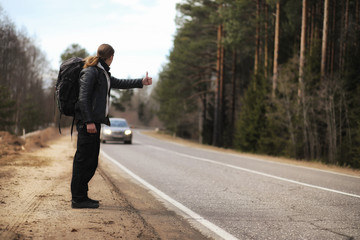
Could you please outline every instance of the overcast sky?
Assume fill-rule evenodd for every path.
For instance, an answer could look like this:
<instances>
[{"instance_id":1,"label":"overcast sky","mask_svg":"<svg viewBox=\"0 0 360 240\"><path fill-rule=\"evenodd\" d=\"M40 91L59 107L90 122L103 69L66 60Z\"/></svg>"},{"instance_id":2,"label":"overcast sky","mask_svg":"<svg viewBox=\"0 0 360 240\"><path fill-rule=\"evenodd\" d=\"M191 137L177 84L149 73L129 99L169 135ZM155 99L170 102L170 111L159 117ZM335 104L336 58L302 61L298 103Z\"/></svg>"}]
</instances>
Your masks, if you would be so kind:
<instances>
[{"instance_id":1,"label":"overcast sky","mask_svg":"<svg viewBox=\"0 0 360 240\"><path fill-rule=\"evenodd\" d=\"M91 55L96 54L97 47L104 42L113 46L115 50L115 57L110 69L114 77L120 78L135 77L143 77L148 70L150 76L156 77L161 68L167 61L167 57L173 44L173 38L176 31L175 19L176 13L176 4L182 0L0 0L0 4L5 12L20 30L26 29L29 36L35 39L37 45L47 56L53 69L58 69L61 55L67 47L73 43L78 43L88 51Z\"/></svg>"}]
</instances>

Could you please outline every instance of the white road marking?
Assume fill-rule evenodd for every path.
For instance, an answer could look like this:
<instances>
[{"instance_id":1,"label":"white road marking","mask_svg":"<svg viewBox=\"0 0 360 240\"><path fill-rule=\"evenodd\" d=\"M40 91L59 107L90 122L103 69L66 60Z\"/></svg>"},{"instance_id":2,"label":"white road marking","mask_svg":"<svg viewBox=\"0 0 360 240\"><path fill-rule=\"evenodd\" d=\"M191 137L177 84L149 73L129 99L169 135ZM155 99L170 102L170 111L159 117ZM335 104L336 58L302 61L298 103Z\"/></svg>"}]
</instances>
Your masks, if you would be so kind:
<instances>
[{"instance_id":1,"label":"white road marking","mask_svg":"<svg viewBox=\"0 0 360 240\"><path fill-rule=\"evenodd\" d=\"M241 158L244 159L249 159L257 161L275 164L287 166L290 166L294 168L301 168L310 170L315 171L333 174L352 178L356 178L360 179L360 176L356 176L343 173L336 172L328 170L326 170L310 167L303 166L291 164L289 163L279 162L263 159L256 157L247 156L241 155L240 151L239 154L233 153L225 153L228 155ZM202 151L211 152L218 154L220 153L219 151L208 149L201 149L196 147L190 146L191 149L192 148L197 149ZM154 137L145 134L138 130L137 133L140 135L155 139L160 140ZM188 146L184 144L172 142L167 142L167 143L180 146L182 147L190 147ZM141 142L137 141L135 142L142 144Z\"/></svg>"},{"instance_id":2,"label":"white road marking","mask_svg":"<svg viewBox=\"0 0 360 240\"><path fill-rule=\"evenodd\" d=\"M247 159L256 160L256 161L269 163L281 165L288 166L295 168L309 169L307 170L322 172L331 174L343 176L352 178L356 178L360 179L360 176L356 176L342 173L326 170L310 167L295 165L288 163L279 162L263 159L258 158L249 156L243 156L232 153L226 153L232 156L239 157ZM208 151L216 153L220 153L214 150L206 150Z\"/></svg>"},{"instance_id":3,"label":"white road marking","mask_svg":"<svg viewBox=\"0 0 360 240\"><path fill-rule=\"evenodd\" d=\"M183 212L193 219L213 232L220 237L227 240L236 240L239 239L235 237L221 228L205 219L201 216L193 211L172 198L149 183L140 177L135 174L127 168L111 157L103 151L101 149L101 154L117 166L128 174L147 188L160 197L176 207Z\"/></svg>"},{"instance_id":4,"label":"white road marking","mask_svg":"<svg viewBox=\"0 0 360 240\"><path fill-rule=\"evenodd\" d=\"M225 153L231 156L238 157L244 159L249 159L257 161L275 164L293 167L294 168L298 168L309 169L307 170L322 172L337 175L353 178L357 178L360 179L360 176L356 176L343 173L336 172L328 170L326 170L310 167L303 166L280 162L273 161L259 158L255 157L247 156L242 155L239 151L239 154L233 153ZM208 149L200 149L196 147L190 146L188 146L184 144L172 142L167 142L167 143L180 146L183 147L188 147L200 150L202 151L211 152L218 154L220 153L219 151ZM156 139L160 141L162 141L156 138L145 134L138 130L137 134L151 138ZM136 141L134 142L141 144L142 144L142 142Z\"/></svg>"},{"instance_id":5,"label":"white road marking","mask_svg":"<svg viewBox=\"0 0 360 240\"><path fill-rule=\"evenodd\" d=\"M171 153L180 156L197 160L210 163L219 165L235 169L240 170L259 175L279 180L308 187L326 191L340 194L353 197L360 198L360 195L353 194L340 191L323 187L318 186L301 182L269 174L249 169L240 167L233 165L220 162L204 158L198 157L173 151L158 147L149 145L146 145L147 147Z\"/></svg>"}]
</instances>

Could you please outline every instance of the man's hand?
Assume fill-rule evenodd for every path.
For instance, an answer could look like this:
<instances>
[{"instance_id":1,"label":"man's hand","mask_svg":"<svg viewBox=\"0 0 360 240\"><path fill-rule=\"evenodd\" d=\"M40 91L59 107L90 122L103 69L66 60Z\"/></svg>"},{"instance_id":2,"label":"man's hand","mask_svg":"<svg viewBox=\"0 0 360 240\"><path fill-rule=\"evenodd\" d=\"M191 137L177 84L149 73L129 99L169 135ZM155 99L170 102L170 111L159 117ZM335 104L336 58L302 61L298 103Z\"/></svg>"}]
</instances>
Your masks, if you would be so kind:
<instances>
[{"instance_id":1,"label":"man's hand","mask_svg":"<svg viewBox=\"0 0 360 240\"><path fill-rule=\"evenodd\" d=\"M152 83L152 78L150 77L148 77L148 72L146 72L146 77L143 78L142 83L144 85L151 85Z\"/></svg>"},{"instance_id":2,"label":"man's hand","mask_svg":"<svg viewBox=\"0 0 360 240\"><path fill-rule=\"evenodd\" d=\"M88 123L89 124L86 124L88 134L89 133L97 133L96 125L93 123Z\"/></svg>"}]
</instances>

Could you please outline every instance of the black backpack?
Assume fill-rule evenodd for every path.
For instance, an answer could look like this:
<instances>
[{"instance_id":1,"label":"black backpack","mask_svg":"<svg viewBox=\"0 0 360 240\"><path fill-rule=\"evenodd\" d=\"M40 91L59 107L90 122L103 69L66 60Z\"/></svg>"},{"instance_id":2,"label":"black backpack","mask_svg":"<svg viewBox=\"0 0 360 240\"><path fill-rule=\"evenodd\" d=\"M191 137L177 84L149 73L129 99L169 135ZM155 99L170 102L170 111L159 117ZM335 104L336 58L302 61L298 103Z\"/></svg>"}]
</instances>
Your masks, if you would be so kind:
<instances>
[{"instance_id":1,"label":"black backpack","mask_svg":"<svg viewBox=\"0 0 360 240\"><path fill-rule=\"evenodd\" d=\"M61 114L68 116L75 116L75 105L78 99L79 93L79 77L80 73L83 68L84 64L84 59L77 57L73 57L61 63L58 78L56 83L55 92L58 108Z\"/></svg>"},{"instance_id":2,"label":"black backpack","mask_svg":"<svg viewBox=\"0 0 360 240\"><path fill-rule=\"evenodd\" d=\"M83 68L84 64L84 59L77 57L72 57L72 58L65 60L60 66L58 77L55 88L55 96L57 103L58 108L60 112L60 120L63 113L66 116L72 116L73 120L71 128L71 136L72 134L75 117L75 105L78 100L79 92L79 79L80 73ZM61 134L60 124L59 120L59 131Z\"/></svg>"}]
</instances>

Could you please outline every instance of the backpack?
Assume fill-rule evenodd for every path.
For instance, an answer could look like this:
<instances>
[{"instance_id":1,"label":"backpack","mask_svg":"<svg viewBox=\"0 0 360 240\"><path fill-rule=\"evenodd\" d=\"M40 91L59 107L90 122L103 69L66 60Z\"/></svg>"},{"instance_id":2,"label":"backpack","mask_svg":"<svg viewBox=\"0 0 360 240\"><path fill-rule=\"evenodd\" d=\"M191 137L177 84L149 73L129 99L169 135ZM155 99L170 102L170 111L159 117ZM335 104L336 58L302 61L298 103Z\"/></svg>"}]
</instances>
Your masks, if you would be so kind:
<instances>
[{"instance_id":1,"label":"backpack","mask_svg":"<svg viewBox=\"0 0 360 240\"><path fill-rule=\"evenodd\" d=\"M78 99L79 93L79 77L80 73L83 68L84 64L84 59L77 57L73 57L66 60L60 65L60 68L58 78L56 83L55 92L58 108L62 115L75 117L75 105Z\"/></svg>"},{"instance_id":2,"label":"backpack","mask_svg":"<svg viewBox=\"0 0 360 240\"><path fill-rule=\"evenodd\" d=\"M55 88L55 96L58 108L60 112L59 129L59 133L61 133L60 122L62 114L66 116L72 116L73 118L71 129L71 134L72 136L74 122L75 118L75 105L78 100L79 92L79 79L80 73L83 68L84 64L84 59L77 57L73 57L68 59L61 63L59 72L58 77Z\"/></svg>"}]
</instances>

